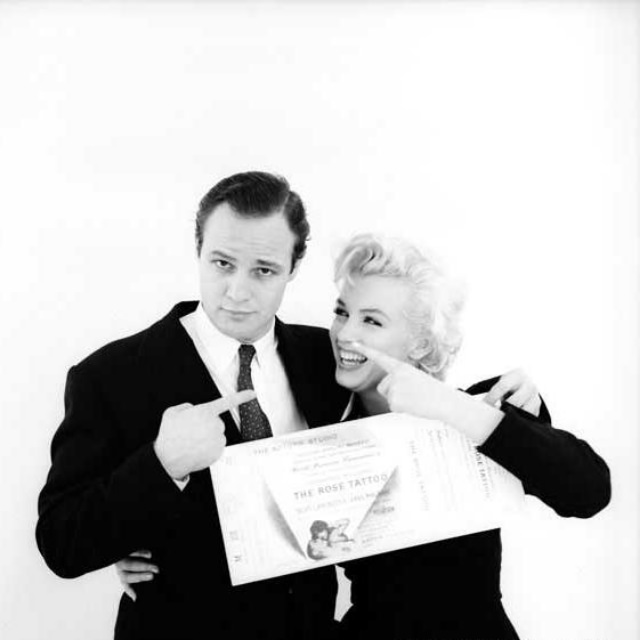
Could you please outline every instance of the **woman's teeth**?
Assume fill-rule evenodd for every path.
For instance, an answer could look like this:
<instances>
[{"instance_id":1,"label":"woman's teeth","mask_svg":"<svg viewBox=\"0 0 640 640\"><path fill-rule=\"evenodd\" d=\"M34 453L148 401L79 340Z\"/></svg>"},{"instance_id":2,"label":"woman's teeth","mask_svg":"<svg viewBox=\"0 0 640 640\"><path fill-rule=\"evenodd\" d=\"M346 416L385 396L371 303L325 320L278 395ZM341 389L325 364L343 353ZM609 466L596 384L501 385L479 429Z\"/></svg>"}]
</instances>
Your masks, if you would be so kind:
<instances>
[{"instance_id":1,"label":"woman's teeth","mask_svg":"<svg viewBox=\"0 0 640 640\"><path fill-rule=\"evenodd\" d=\"M349 351L340 350L339 352L340 364L344 366L351 367L356 367L362 364L367 361L367 358L358 353Z\"/></svg>"}]
</instances>

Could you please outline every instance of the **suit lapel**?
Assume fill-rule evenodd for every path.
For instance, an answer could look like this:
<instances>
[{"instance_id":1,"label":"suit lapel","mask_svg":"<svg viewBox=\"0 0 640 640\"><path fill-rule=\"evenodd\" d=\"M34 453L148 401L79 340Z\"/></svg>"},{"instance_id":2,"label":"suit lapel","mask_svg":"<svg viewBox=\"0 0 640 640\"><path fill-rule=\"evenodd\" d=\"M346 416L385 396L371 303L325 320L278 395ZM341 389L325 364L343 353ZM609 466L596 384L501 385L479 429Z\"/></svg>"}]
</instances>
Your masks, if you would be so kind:
<instances>
[{"instance_id":1,"label":"suit lapel","mask_svg":"<svg viewBox=\"0 0 640 640\"><path fill-rule=\"evenodd\" d=\"M318 371L314 358L317 354L313 353L305 342L305 336L295 332L289 327L276 318L275 330L278 341L278 352L282 360L293 395L299 408L306 420L310 428L327 425L338 421L342 411L347 404L348 393L333 381L333 375L331 371ZM326 350L331 349L327 338Z\"/></svg>"},{"instance_id":2,"label":"suit lapel","mask_svg":"<svg viewBox=\"0 0 640 640\"><path fill-rule=\"evenodd\" d=\"M187 402L198 404L211 401L222 397L188 334L180 322L180 318L194 311L198 303L194 301L178 303L170 313L150 328L140 350L140 356L150 383L150 396L154 407L162 413L166 408ZM278 343L278 351L281 358L295 399L310 427L328 424L327 420L338 421L340 412L346 404L348 393L341 389L332 381L330 372L318 372L314 359L318 354L309 349L304 333L296 332L276 318L275 330ZM240 433L230 413L226 412L221 416L225 424L225 435L229 445L241 442ZM319 394L320 389L330 392L329 396ZM331 349L327 338L326 350ZM336 403L342 406L333 410Z\"/></svg>"},{"instance_id":3,"label":"suit lapel","mask_svg":"<svg viewBox=\"0 0 640 640\"><path fill-rule=\"evenodd\" d=\"M166 408L184 403L199 404L221 398L220 393L179 318L195 311L198 302L183 302L176 305L169 314L155 324L149 329L141 346L139 355L144 377L149 380L149 396L151 415L156 415L159 421ZM293 331L276 318L276 334L278 341L278 349L296 402L310 428L337 422L349 396L330 380L331 372L318 373L313 359L316 355L305 343L305 335ZM226 411L221 417L225 425L225 435L228 445L238 444L242 441L239 431L230 413ZM210 473L206 469L192 474L191 489L212 493ZM331 349L327 340L326 349Z\"/></svg>"},{"instance_id":4,"label":"suit lapel","mask_svg":"<svg viewBox=\"0 0 640 640\"><path fill-rule=\"evenodd\" d=\"M141 356L145 363L152 383L150 390L152 402L164 408L187 402L194 404L199 404L215 400L222 397L198 353L193 342L180 322L180 318L196 309L198 302L184 302L176 305L168 315L153 326L141 348ZM225 437L234 443L239 440L238 430L228 411L221 415L225 425Z\"/></svg>"},{"instance_id":5,"label":"suit lapel","mask_svg":"<svg viewBox=\"0 0 640 640\"><path fill-rule=\"evenodd\" d=\"M311 397L311 386L308 377L308 366L313 363L303 363L303 352L297 336L282 322L276 319L275 330L278 342L277 349L282 361L295 401L310 427L318 426L315 414L313 410L314 404Z\"/></svg>"},{"instance_id":6,"label":"suit lapel","mask_svg":"<svg viewBox=\"0 0 640 640\"><path fill-rule=\"evenodd\" d=\"M154 413L161 416L166 408L188 402L195 405L221 398L220 393L198 353L193 342L180 322L181 317L194 311L198 302L183 302L175 306L170 313L153 326L148 333L140 349L140 358L151 382L149 388L150 400ZM191 474L191 480L187 488L191 491L196 490L212 492L210 475L208 468ZM220 415L225 425L225 436L229 445L240 442L241 438L235 423L230 413L226 412Z\"/></svg>"}]
</instances>

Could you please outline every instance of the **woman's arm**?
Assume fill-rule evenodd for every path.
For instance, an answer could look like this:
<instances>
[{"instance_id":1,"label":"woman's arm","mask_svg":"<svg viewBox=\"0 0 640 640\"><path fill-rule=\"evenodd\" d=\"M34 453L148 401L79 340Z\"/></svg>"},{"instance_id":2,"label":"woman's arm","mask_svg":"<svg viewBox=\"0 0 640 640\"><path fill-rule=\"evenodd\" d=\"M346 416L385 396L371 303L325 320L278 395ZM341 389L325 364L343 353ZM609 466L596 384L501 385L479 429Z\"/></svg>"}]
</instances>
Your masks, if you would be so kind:
<instances>
[{"instance_id":1,"label":"woman's arm","mask_svg":"<svg viewBox=\"0 0 640 640\"><path fill-rule=\"evenodd\" d=\"M560 515L586 518L595 515L609 503L611 495L610 473L606 464L585 441L578 439L569 432L554 428L548 420L536 418L532 415L505 402L498 409L448 385L409 365L368 347L357 346L363 354L384 368L387 374L377 389L387 400L390 410L442 421L462 432L474 442L481 452L494 460L518 477L523 483L526 492L539 498ZM479 393L490 390L495 383L494 379L473 386L470 390Z\"/></svg>"},{"instance_id":2,"label":"woman's arm","mask_svg":"<svg viewBox=\"0 0 640 640\"><path fill-rule=\"evenodd\" d=\"M586 442L563 430L555 428L549 423L538 421L519 409L503 404L502 409L504 416L500 423L478 450L517 476L522 482L526 492L539 498L560 515L586 518L594 515L606 507L611 497L611 485L609 468L604 461Z\"/></svg>"},{"instance_id":3,"label":"woman's arm","mask_svg":"<svg viewBox=\"0 0 640 640\"><path fill-rule=\"evenodd\" d=\"M599 512L609 503L611 496L611 485L609 468L601 457L584 441L579 439L569 432L553 427L548 409L543 401L538 418L503 401L500 406L503 417L497 427L479 447L480 451L516 475L523 483L526 492L539 498L562 516L589 517ZM473 385L466 390L471 395L490 393L498 383L497 377Z\"/></svg>"}]
</instances>

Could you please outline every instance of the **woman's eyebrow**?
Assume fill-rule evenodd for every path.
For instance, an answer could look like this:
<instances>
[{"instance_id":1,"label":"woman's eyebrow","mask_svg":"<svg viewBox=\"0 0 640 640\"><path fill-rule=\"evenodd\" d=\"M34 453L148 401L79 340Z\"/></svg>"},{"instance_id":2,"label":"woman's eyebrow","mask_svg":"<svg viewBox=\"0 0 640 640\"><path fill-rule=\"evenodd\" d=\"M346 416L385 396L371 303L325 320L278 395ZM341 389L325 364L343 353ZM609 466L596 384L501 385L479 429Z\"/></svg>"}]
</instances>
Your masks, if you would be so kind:
<instances>
[{"instance_id":1,"label":"woman's eyebrow","mask_svg":"<svg viewBox=\"0 0 640 640\"><path fill-rule=\"evenodd\" d=\"M372 313L381 315L388 319L389 319L389 316L385 312L378 308L363 308L359 310L359 312L365 314L372 314Z\"/></svg>"}]
</instances>

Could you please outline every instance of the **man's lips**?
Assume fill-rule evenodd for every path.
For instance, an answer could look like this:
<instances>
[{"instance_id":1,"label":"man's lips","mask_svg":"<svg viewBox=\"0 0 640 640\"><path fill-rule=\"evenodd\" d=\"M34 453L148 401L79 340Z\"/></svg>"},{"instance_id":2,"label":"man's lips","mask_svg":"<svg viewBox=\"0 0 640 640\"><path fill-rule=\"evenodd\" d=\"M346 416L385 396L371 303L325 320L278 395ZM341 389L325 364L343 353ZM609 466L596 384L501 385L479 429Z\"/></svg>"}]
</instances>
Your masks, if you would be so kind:
<instances>
[{"instance_id":1,"label":"man's lips","mask_svg":"<svg viewBox=\"0 0 640 640\"><path fill-rule=\"evenodd\" d=\"M224 308L221 308L222 311L228 315L235 318L243 318L251 315L255 312L251 311L241 310L236 310Z\"/></svg>"}]
</instances>

